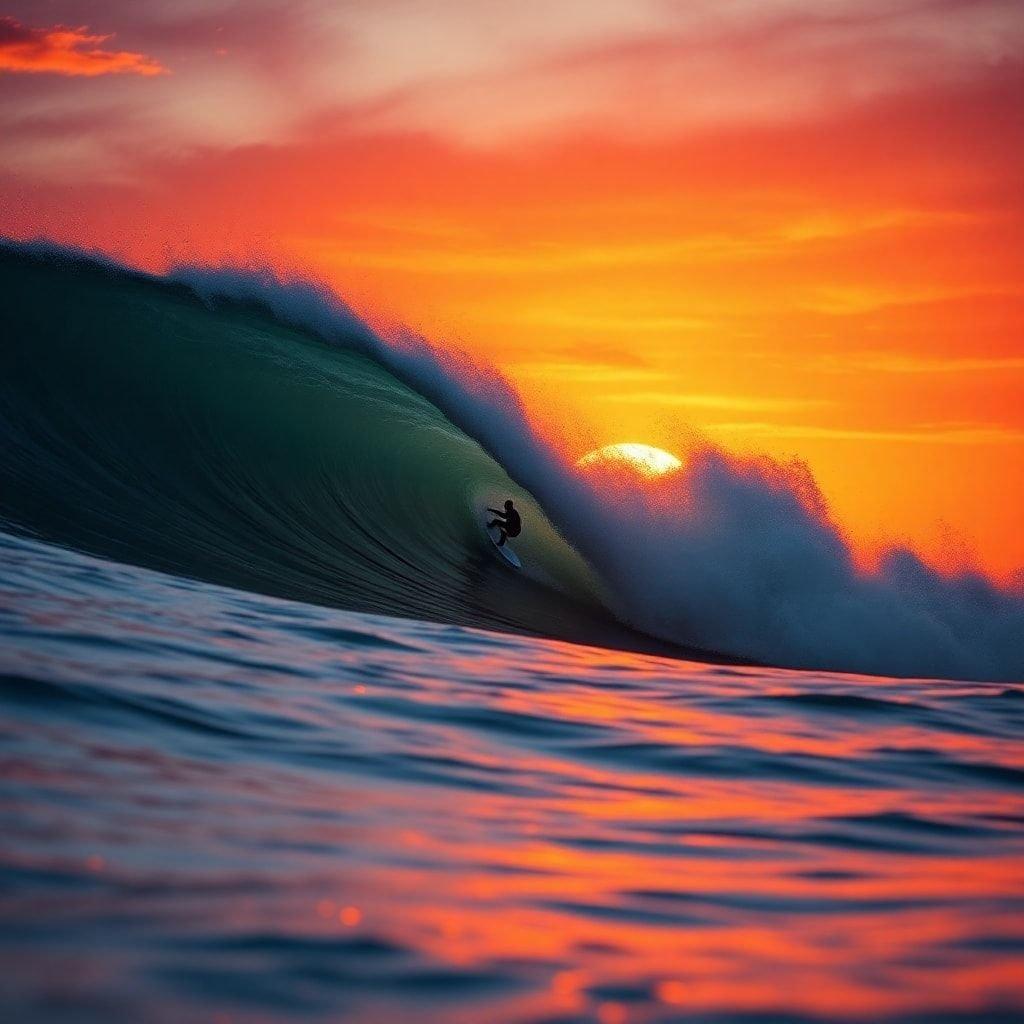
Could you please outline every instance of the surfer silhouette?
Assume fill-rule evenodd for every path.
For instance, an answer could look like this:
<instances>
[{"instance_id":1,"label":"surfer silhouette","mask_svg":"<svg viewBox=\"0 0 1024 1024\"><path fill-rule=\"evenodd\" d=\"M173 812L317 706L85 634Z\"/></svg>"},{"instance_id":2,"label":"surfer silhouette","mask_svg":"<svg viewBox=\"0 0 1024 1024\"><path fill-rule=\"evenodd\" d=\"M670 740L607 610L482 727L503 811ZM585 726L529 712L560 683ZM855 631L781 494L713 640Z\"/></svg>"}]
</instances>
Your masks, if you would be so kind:
<instances>
[{"instance_id":1,"label":"surfer silhouette","mask_svg":"<svg viewBox=\"0 0 1024 1024\"><path fill-rule=\"evenodd\" d=\"M487 511L495 513L497 517L487 524L487 530L497 527L501 534L500 539L496 542L499 547L503 546L508 538L518 536L521 531L521 519L519 513L514 507L512 500L505 500L504 505L504 511L489 507Z\"/></svg>"}]
</instances>

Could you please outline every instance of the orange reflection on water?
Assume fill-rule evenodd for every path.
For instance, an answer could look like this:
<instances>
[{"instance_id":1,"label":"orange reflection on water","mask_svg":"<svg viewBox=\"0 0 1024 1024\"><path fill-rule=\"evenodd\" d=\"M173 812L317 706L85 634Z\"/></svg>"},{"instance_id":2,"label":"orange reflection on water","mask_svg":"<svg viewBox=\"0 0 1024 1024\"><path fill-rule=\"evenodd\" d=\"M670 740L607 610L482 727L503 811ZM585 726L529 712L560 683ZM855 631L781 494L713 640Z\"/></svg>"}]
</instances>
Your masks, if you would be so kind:
<instances>
[{"instance_id":1,"label":"orange reflection on water","mask_svg":"<svg viewBox=\"0 0 1024 1024\"><path fill-rule=\"evenodd\" d=\"M561 686L540 689L493 683L460 690L443 677L420 679L415 687L385 686L380 706L357 705L369 728L384 730L415 720L418 753L451 769L453 786L420 786L388 796L387 808L360 833L367 850L358 874L362 924L443 963L481 970L495 964L520 964L536 981L530 992L503 1005L495 1020L522 1013L586 1012L597 1020L661 1020L659 1014L758 1011L877 1019L896 1013L970 1012L1019 1000L1014 956L998 949L1021 938L1019 903L1023 889L1018 794L999 780L1022 762L1017 745L980 727L958 730L955 699L976 699L964 686L849 677L807 678L781 672L674 665L636 655L608 654L550 644L541 649L563 673ZM883 704L863 719L840 707L793 700L810 692L875 694ZM514 666L483 658L471 667L475 679L514 677Z\"/></svg>"}]
</instances>

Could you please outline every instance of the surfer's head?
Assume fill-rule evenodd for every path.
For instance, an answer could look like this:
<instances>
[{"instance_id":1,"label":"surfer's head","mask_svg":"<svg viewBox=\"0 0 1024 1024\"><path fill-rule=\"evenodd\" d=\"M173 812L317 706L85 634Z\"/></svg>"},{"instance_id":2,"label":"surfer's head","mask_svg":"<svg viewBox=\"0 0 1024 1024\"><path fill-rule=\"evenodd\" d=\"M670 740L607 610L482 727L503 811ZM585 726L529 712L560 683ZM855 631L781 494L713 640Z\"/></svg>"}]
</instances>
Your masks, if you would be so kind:
<instances>
[{"instance_id":1,"label":"surfer's head","mask_svg":"<svg viewBox=\"0 0 1024 1024\"><path fill-rule=\"evenodd\" d=\"M506 510L510 510L514 507L512 499L509 499L504 502L504 507Z\"/></svg>"}]
</instances>

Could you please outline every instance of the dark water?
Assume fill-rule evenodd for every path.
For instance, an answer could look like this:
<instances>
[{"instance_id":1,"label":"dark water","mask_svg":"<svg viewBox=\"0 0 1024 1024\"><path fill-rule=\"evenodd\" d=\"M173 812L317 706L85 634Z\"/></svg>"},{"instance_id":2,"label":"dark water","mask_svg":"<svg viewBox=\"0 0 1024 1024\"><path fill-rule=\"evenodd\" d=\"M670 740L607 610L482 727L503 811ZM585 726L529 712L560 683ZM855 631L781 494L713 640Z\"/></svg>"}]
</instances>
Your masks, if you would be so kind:
<instances>
[{"instance_id":1,"label":"dark water","mask_svg":"<svg viewBox=\"0 0 1024 1024\"><path fill-rule=\"evenodd\" d=\"M0 533L0 757L2 761L0 876L0 1019L13 1022L530 1021L1017 1021L1024 1015L1024 689L1016 685L915 681L707 665L313 606L166 576Z\"/></svg>"}]
</instances>

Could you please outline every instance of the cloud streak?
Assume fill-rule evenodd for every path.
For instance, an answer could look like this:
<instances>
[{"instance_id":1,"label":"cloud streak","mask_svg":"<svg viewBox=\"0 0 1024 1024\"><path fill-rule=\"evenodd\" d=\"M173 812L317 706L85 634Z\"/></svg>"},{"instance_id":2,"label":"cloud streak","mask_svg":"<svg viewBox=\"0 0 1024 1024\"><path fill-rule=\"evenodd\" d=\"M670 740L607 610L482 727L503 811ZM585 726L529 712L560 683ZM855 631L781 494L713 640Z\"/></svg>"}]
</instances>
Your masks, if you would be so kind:
<instances>
[{"instance_id":1,"label":"cloud streak","mask_svg":"<svg viewBox=\"0 0 1024 1024\"><path fill-rule=\"evenodd\" d=\"M168 145L230 148L246 144L286 144L308 130L361 134L423 133L455 145L499 148L583 133L653 141L727 129L797 125L892 97L956 86L1015 62L1024 42L1024 15L1006 0L837 0L827 5L804 0L746 0L726 5L710 0L671 5L657 0L565 0L557 5L524 0L513 19L498 0L441 0L428 6L407 0L345 5L315 0L296 5L274 0L198 5L161 0L108 0L103 17L129 34L141 51L157 47L189 72L175 76L151 96L124 98L139 119L159 126L150 137L132 140L134 150L160 152ZM159 74L167 68L142 52L103 48L111 37L80 28L28 28L18 22L34 16L33 0L10 0L0 34L0 70L68 75ZM69 20L88 9L87 0L61 0L60 9Z\"/></svg>"},{"instance_id":2,"label":"cloud streak","mask_svg":"<svg viewBox=\"0 0 1024 1024\"><path fill-rule=\"evenodd\" d=\"M823 357L819 362L823 370L855 373L920 374L1001 373L1024 371L1024 356L946 356L927 354L907 354L895 352L866 352L842 356Z\"/></svg>"},{"instance_id":3,"label":"cloud streak","mask_svg":"<svg viewBox=\"0 0 1024 1024\"><path fill-rule=\"evenodd\" d=\"M166 69L155 59L138 52L103 49L102 45L114 37L110 34L103 35L91 34L86 27L72 28L60 25L47 28L30 28L9 17L0 17L0 73L27 73L93 77L114 74L129 74L152 76L165 73Z\"/></svg>"},{"instance_id":4,"label":"cloud streak","mask_svg":"<svg viewBox=\"0 0 1024 1024\"><path fill-rule=\"evenodd\" d=\"M722 410L746 412L785 412L824 407L835 403L824 399L793 399L731 394L699 393L684 393L672 391L632 391L607 396L607 400L621 403L657 406L669 406L707 410Z\"/></svg>"},{"instance_id":5,"label":"cloud streak","mask_svg":"<svg viewBox=\"0 0 1024 1024\"><path fill-rule=\"evenodd\" d=\"M832 440L866 442L893 442L966 445L993 445L1006 444L1019 445L1024 439L1024 430L1008 426L965 423L925 425L911 429L867 429L806 425L786 425L758 421L709 424L703 429L720 433L772 438L778 440Z\"/></svg>"}]
</instances>

